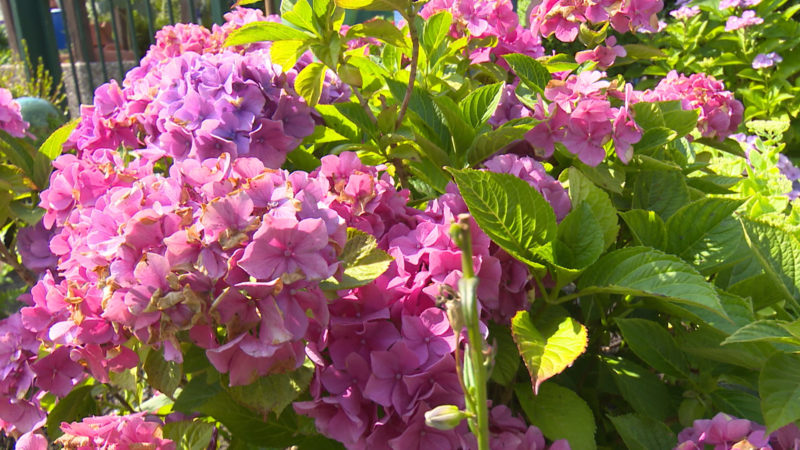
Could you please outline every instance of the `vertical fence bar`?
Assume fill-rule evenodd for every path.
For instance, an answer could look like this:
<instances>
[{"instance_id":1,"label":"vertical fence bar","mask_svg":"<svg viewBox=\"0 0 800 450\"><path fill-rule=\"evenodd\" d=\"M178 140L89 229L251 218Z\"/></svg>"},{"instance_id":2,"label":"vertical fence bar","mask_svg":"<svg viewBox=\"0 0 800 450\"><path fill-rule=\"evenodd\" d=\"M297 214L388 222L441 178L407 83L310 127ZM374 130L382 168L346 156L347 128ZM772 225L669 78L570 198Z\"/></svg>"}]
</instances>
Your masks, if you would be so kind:
<instances>
[{"instance_id":1,"label":"vertical fence bar","mask_svg":"<svg viewBox=\"0 0 800 450\"><path fill-rule=\"evenodd\" d=\"M150 44L154 44L155 27L152 10L151 4L151 0L145 0L147 20L148 26L148 34L149 32L148 40Z\"/></svg>"},{"instance_id":2,"label":"vertical fence bar","mask_svg":"<svg viewBox=\"0 0 800 450\"><path fill-rule=\"evenodd\" d=\"M50 13L49 2L45 0L11 0L11 7L12 17L5 20L14 20L18 40L16 48L23 49L23 39L28 47L28 57L31 67L36 67L40 58L53 79L56 87L61 82L62 76L54 29Z\"/></svg>"},{"instance_id":3,"label":"vertical fence bar","mask_svg":"<svg viewBox=\"0 0 800 450\"><path fill-rule=\"evenodd\" d=\"M166 0L168 13L170 24L175 24L174 11L173 12L172 0Z\"/></svg>"},{"instance_id":4,"label":"vertical fence bar","mask_svg":"<svg viewBox=\"0 0 800 450\"><path fill-rule=\"evenodd\" d=\"M91 0L91 4L92 12L94 16L94 27L97 44L98 55L101 66L103 77L105 81L109 80L105 59L103 48L101 30L100 31L98 12L97 14L96 2L95 0Z\"/></svg>"},{"instance_id":5,"label":"vertical fence bar","mask_svg":"<svg viewBox=\"0 0 800 450\"><path fill-rule=\"evenodd\" d=\"M69 33L65 33L65 41L69 59L73 82L78 105L80 106L82 103L82 99L77 73L74 56L72 49L71 39L70 38ZM64 12L64 8L62 0L58 0L58 4L60 9ZM67 29L66 14L63 14L62 17L65 22L65 30Z\"/></svg>"},{"instance_id":6,"label":"vertical fence bar","mask_svg":"<svg viewBox=\"0 0 800 450\"><path fill-rule=\"evenodd\" d=\"M188 0L189 5L190 9L191 18L190 22L197 23L199 23L195 4L194 0Z\"/></svg>"},{"instance_id":7,"label":"vertical fence bar","mask_svg":"<svg viewBox=\"0 0 800 450\"><path fill-rule=\"evenodd\" d=\"M218 24L222 24L223 20L222 2L225 0L210 0L210 6L211 18L212 22Z\"/></svg>"},{"instance_id":8,"label":"vertical fence bar","mask_svg":"<svg viewBox=\"0 0 800 450\"><path fill-rule=\"evenodd\" d=\"M86 41L86 36L83 29L78 29L78 38L81 51L79 52L85 56L84 64L85 64L89 86L89 91L93 92L95 88L94 79L92 72L91 62L92 58L89 57L90 53L89 46ZM82 17L77 1L73 1L73 8L76 18ZM67 17L65 13L63 17Z\"/></svg>"},{"instance_id":9,"label":"vertical fence bar","mask_svg":"<svg viewBox=\"0 0 800 450\"><path fill-rule=\"evenodd\" d=\"M112 27L112 32L115 44L116 55L120 82L124 77L124 71L122 61L120 38L119 39L117 22L112 0L109 0L109 3L111 11Z\"/></svg>"},{"instance_id":10,"label":"vertical fence bar","mask_svg":"<svg viewBox=\"0 0 800 450\"><path fill-rule=\"evenodd\" d=\"M131 49L133 52L135 60L137 61L139 60L138 51L138 47L136 37L136 33L133 14L133 6L131 0L126 0L127 10L127 15L129 34L131 42L130 43Z\"/></svg>"}]
</instances>

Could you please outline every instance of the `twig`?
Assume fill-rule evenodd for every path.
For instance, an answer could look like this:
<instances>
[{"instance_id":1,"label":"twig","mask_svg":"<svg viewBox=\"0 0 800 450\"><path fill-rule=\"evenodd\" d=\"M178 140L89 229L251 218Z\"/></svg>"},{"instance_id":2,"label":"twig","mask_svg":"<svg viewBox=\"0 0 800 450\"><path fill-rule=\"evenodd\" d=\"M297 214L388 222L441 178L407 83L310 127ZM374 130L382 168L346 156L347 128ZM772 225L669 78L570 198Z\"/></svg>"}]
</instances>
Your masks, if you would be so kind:
<instances>
[{"instance_id":1,"label":"twig","mask_svg":"<svg viewBox=\"0 0 800 450\"><path fill-rule=\"evenodd\" d=\"M10 251L1 240L0 242L0 255L2 258L2 262L11 266L25 283L29 285L35 284L36 280L29 270L20 264L15 256Z\"/></svg>"}]
</instances>

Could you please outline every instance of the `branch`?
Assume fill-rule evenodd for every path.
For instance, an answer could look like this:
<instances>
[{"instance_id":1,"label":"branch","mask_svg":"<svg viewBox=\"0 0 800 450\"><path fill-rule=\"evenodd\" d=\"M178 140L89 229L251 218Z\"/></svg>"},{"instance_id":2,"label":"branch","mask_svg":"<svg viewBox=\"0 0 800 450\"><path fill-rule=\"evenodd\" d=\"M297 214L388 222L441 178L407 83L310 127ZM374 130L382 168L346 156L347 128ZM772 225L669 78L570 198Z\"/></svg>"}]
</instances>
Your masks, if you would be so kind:
<instances>
[{"instance_id":1,"label":"branch","mask_svg":"<svg viewBox=\"0 0 800 450\"><path fill-rule=\"evenodd\" d=\"M36 283L36 279L29 270L20 264L16 256L11 254L10 250L4 245L6 244L0 241L0 257L3 263L7 264L12 267L15 271L25 283L31 286Z\"/></svg>"}]
</instances>

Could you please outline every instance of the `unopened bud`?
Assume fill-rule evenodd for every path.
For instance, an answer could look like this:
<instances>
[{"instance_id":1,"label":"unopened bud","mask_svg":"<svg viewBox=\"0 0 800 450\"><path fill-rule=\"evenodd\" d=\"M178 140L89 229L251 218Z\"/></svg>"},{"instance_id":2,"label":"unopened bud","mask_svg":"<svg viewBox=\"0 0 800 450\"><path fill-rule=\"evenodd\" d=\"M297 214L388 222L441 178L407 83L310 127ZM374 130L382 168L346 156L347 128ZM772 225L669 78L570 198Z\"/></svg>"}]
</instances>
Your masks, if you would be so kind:
<instances>
[{"instance_id":1,"label":"unopened bud","mask_svg":"<svg viewBox=\"0 0 800 450\"><path fill-rule=\"evenodd\" d=\"M440 405L431 410L425 412L425 419L427 425L440 430L449 430L454 428L459 425L462 420L467 417L467 414L454 405Z\"/></svg>"}]
</instances>

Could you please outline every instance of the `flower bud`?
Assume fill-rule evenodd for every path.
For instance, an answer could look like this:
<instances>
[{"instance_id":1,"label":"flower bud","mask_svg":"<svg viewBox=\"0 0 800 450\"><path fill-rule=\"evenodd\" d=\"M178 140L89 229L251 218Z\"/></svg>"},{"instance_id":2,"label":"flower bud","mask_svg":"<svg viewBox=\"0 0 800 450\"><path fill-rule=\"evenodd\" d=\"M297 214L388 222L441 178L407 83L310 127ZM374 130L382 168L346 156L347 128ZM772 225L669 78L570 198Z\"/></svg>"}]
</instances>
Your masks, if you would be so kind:
<instances>
[{"instance_id":1,"label":"flower bud","mask_svg":"<svg viewBox=\"0 0 800 450\"><path fill-rule=\"evenodd\" d=\"M454 405L441 405L424 413L427 425L440 430L449 430L456 427L463 419L467 417L467 414Z\"/></svg>"}]
</instances>

